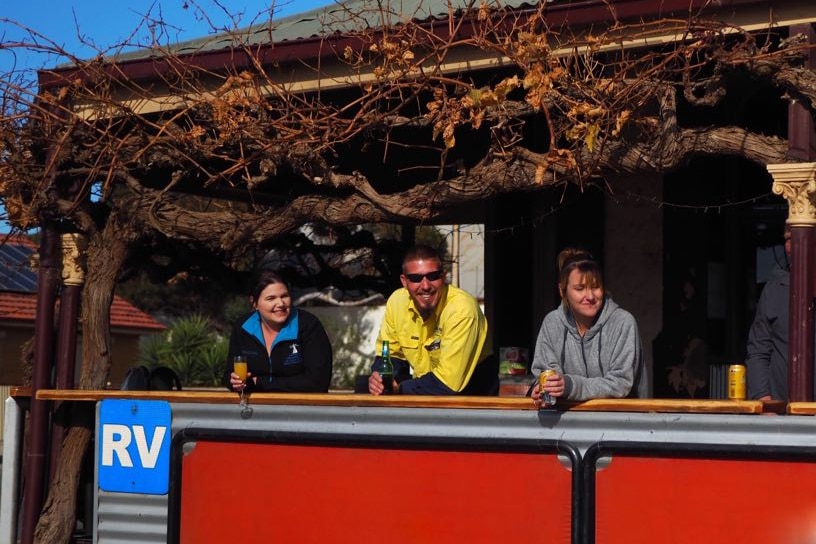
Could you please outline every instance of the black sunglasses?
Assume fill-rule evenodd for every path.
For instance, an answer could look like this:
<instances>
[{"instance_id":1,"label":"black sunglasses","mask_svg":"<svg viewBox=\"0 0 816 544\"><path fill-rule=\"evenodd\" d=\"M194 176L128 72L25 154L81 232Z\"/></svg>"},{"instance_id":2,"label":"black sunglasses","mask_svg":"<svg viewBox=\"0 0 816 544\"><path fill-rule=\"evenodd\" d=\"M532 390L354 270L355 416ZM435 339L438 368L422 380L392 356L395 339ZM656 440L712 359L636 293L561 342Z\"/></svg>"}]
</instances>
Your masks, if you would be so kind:
<instances>
[{"instance_id":1,"label":"black sunglasses","mask_svg":"<svg viewBox=\"0 0 816 544\"><path fill-rule=\"evenodd\" d=\"M441 279L446 273L442 270L438 270L424 274L403 274L411 283L420 283L425 278L432 282Z\"/></svg>"}]
</instances>

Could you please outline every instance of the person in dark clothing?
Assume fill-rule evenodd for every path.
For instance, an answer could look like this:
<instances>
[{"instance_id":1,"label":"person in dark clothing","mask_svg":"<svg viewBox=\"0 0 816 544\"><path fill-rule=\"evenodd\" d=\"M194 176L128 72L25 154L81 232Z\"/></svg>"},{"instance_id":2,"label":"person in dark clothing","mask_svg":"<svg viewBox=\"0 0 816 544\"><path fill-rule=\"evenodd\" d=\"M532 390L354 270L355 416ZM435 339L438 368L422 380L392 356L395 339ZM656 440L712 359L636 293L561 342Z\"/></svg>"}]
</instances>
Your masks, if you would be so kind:
<instances>
[{"instance_id":1,"label":"person in dark clothing","mask_svg":"<svg viewBox=\"0 0 816 544\"><path fill-rule=\"evenodd\" d=\"M788 267L780 265L775 268L763 289L758 303L753 323L750 330L746 349L747 387L747 396L751 399L788 401L788 367L790 274ZM791 250L791 229L786 228L784 242L785 254L789 257Z\"/></svg>"},{"instance_id":2,"label":"person in dark clothing","mask_svg":"<svg viewBox=\"0 0 816 544\"><path fill-rule=\"evenodd\" d=\"M285 392L327 392L331 381L333 355L329 339L318 318L305 310L293 308L287 283L273 271L265 270L260 273L251 293L251 301L255 310L235 325L230 338L228 358L225 364L224 385L232 391ZM233 357L240 354L246 358L249 372L245 383L233 371Z\"/></svg>"}]
</instances>

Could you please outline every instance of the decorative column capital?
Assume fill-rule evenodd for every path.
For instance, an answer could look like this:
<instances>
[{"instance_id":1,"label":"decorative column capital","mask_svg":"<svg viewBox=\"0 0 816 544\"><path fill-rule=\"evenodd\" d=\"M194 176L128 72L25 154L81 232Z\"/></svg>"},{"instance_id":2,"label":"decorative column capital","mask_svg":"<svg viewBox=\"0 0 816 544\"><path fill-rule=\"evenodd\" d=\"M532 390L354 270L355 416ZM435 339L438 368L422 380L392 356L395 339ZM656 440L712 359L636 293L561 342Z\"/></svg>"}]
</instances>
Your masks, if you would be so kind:
<instances>
[{"instance_id":1,"label":"decorative column capital","mask_svg":"<svg viewBox=\"0 0 816 544\"><path fill-rule=\"evenodd\" d=\"M62 280L65 285L81 286L84 282L86 260L87 240L83 235L75 233L61 234L62 256Z\"/></svg>"},{"instance_id":2,"label":"decorative column capital","mask_svg":"<svg viewBox=\"0 0 816 544\"><path fill-rule=\"evenodd\" d=\"M787 163L767 165L767 169L774 179L772 190L775 194L781 195L788 201L789 209L788 225L795 226L816 226L816 163Z\"/></svg>"}]
</instances>

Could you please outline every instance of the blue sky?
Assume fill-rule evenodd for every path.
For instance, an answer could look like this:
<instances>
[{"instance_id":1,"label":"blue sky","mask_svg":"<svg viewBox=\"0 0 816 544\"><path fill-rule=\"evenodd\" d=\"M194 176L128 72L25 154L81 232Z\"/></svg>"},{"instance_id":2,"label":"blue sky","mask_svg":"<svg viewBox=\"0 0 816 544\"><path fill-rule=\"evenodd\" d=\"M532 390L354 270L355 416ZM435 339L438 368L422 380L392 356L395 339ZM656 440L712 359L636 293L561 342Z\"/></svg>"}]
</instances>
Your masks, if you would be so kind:
<instances>
[{"instance_id":1,"label":"blue sky","mask_svg":"<svg viewBox=\"0 0 816 544\"><path fill-rule=\"evenodd\" d=\"M109 49L127 43L147 45L152 44L151 27L145 20L164 21L164 32L156 41L164 44L198 38L219 30L238 28L269 19L270 9L276 19L332 4L335 0L70 0L0 0L0 76L12 81L22 76L26 81L35 81L37 69L51 67L67 62L66 58L53 56L33 49L10 46L14 42L52 42L77 58L92 58L100 52L111 55L115 50ZM10 226L1 220L6 211L0 205L0 232L7 232ZM219 6L229 5L229 13Z\"/></svg>"},{"instance_id":2,"label":"blue sky","mask_svg":"<svg viewBox=\"0 0 816 544\"><path fill-rule=\"evenodd\" d=\"M240 28L267 19L271 8L276 19L331 4L333 0L180 0L1 0L0 5L0 43L7 44L14 41L30 41L27 31L11 23L15 22L36 32L80 58L89 58L97 55L97 49L104 51L125 42L147 45L151 43L150 25L144 23L146 17L166 22L166 32L158 41L163 44L197 38L213 32L213 26L222 30L234 28L233 21L219 4L227 7ZM65 59L49 57L40 52L18 49L10 50L0 47L0 76L14 70L27 70L53 66L62 63ZM94 44L95 48L83 45L83 41ZM202 10L211 21L201 16Z\"/></svg>"}]
</instances>

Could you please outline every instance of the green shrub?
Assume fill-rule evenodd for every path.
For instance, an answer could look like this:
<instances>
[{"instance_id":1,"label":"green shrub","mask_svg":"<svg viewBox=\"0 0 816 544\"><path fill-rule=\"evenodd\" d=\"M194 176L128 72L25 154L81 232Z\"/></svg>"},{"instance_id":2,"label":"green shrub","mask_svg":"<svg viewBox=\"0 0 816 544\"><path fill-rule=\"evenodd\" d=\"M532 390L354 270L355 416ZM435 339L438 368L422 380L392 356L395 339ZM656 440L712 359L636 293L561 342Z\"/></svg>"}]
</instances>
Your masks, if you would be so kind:
<instances>
[{"instance_id":1,"label":"green shrub","mask_svg":"<svg viewBox=\"0 0 816 544\"><path fill-rule=\"evenodd\" d=\"M169 329L158 335L153 335L145 339L140 347L139 363L152 368L159 366L168 366L177 373L184 387L199 386L219 386L228 352L228 343L222 335L218 334L209 319L199 314L194 314L179 319L171 325Z\"/></svg>"}]
</instances>

